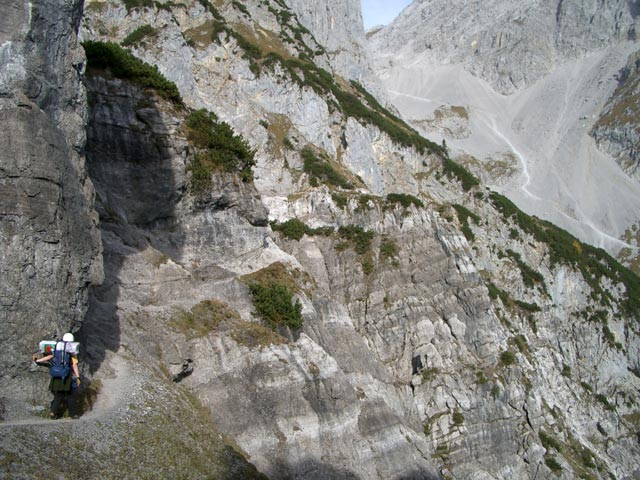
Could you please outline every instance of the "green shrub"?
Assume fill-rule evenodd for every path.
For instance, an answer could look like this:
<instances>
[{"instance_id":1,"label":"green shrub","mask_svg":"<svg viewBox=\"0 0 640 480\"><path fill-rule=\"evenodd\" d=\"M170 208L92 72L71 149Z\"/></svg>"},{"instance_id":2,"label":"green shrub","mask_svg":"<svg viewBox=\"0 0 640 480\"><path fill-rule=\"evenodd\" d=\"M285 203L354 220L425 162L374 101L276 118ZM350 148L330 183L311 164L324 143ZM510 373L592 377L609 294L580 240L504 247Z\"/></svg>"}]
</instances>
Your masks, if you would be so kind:
<instances>
[{"instance_id":1,"label":"green shrub","mask_svg":"<svg viewBox=\"0 0 640 480\"><path fill-rule=\"evenodd\" d=\"M452 418L454 426L462 426L464 423L464 416L460 411L456 410L453 414Z\"/></svg>"},{"instance_id":2,"label":"green shrub","mask_svg":"<svg viewBox=\"0 0 640 480\"><path fill-rule=\"evenodd\" d=\"M86 52L88 68L101 69L110 71L115 77L127 80L143 88L153 88L160 96L182 106L182 99L176 85L165 78L158 70L156 66L152 66L136 58L132 54L115 43L107 42L86 41L82 44Z\"/></svg>"},{"instance_id":3,"label":"green shrub","mask_svg":"<svg viewBox=\"0 0 640 480\"><path fill-rule=\"evenodd\" d=\"M516 357L514 353L510 351L506 351L502 352L500 356L500 365L503 366L510 366L516 364Z\"/></svg>"},{"instance_id":4,"label":"green shrub","mask_svg":"<svg viewBox=\"0 0 640 480\"><path fill-rule=\"evenodd\" d=\"M285 237L295 240L300 240L304 235L308 227L305 223L299 220L295 219L291 219L281 224L275 223L271 225L273 230L281 232Z\"/></svg>"},{"instance_id":5,"label":"green shrub","mask_svg":"<svg viewBox=\"0 0 640 480\"><path fill-rule=\"evenodd\" d=\"M361 227L353 225L339 227L339 232L340 237L348 241L353 247L356 253L363 255L370 251L371 243L375 235L374 232L366 231Z\"/></svg>"},{"instance_id":6,"label":"green shrub","mask_svg":"<svg viewBox=\"0 0 640 480\"><path fill-rule=\"evenodd\" d=\"M572 371L570 366L563 364L562 372L562 376L566 377L567 378L571 378Z\"/></svg>"},{"instance_id":7,"label":"green shrub","mask_svg":"<svg viewBox=\"0 0 640 480\"><path fill-rule=\"evenodd\" d=\"M596 396L596 400L602 404L604 405L605 409L612 412L615 411L614 407L612 406L606 396L601 394L597 394Z\"/></svg>"},{"instance_id":8,"label":"green shrub","mask_svg":"<svg viewBox=\"0 0 640 480\"><path fill-rule=\"evenodd\" d=\"M354 188L352 184L342 175L333 168L329 163L318 158L314 152L309 147L305 147L301 153L304 163L304 172L308 174L311 180L315 180L322 183L343 188L349 190Z\"/></svg>"},{"instance_id":9,"label":"green shrub","mask_svg":"<svg viewBox=\"0 0 640 480\"><path fill-rule=\"evenodd\" d=\"M386 198L388 204L399 204L406 209L413 205L414 205L418 208L424 208L424 203L418 198L412 195L399 193L389 193Z\"/></svg>"},{"instance_id":10,"label":"green shrub","mask_svg":"<svg viewBox=\"0 0 640 480\"><path fill-rule=\"evenodd\" d=\"M329 104L342 112L345 116L356 118L364 123L374 125L387 134L395 142L407 146L412 146L421 153L432 152L443 154L442 147L422 137L413 129L400 119L385 109L362 87L355 82L351 83L358 96L347 91L338 84L330 73L310 62L299 59L285 59L277 53L271 52L262 60L262 67L272 68L278 62L287 73L292 80L302 87L307 86L311 88L319 95L333 97L335 101L329 99ZM365 98L369 105L365 105L358 95ZM301 41L301 37L297 33L296 37Z\"/></svg>"},{"instance_id":11,"label":"green shrub","mask_svg":"<svg viewBox=\"0 0 640 480\"><path fill-rule=\"evenodd\" d=\"M348 200L348 196L343 193L335 192L333 193L332 194L332 198L338 207L342 209L346 208Z\"/></svg>"},{"instance_id":12,"label":"green shrub","mask_svg":"<svg viewBox=\"0 0 640 480\"><path fill-rule=\"evenodd\" d=\"M480 183L478 179L466 169L462 166L446 157L443 164L445 174L450 178L455 178L461 182L464 191L469 191L472 187L480 185Z\"/></svg>"},{"instance_id":13,"label":"green shrub","mask_svg":"<svg viewBox=\"0 0 640 480\"><path fill-rule=\"evenodd\" d=\"M277 328L282 326L297 330L301 328L303 323L301 312L302 308L299 299L293 304L293 297L291 291L286 287L277 283L272 282L266 285L255 283L250 284L249 286L256 313L268 326L275 330Z\"/></svg>"},{"instance_id":14,"label":"green shrub","mask_svg":"<svg viewBox=\"0 0 640 480\"><path fill-rule=\"evenodd\" d=\"M513 251L514 250L507 249L506 253L516 262L521 273L524 285L529 288L532 288L537 285L542 285L546 292L546 288L544 282L544 277L538 272L534 270L526 264L518 253Z\"/></svg>"},{"instance_id":15,"label":"green shrub","mask_svg":"<svg viewBox=\"0 0 640 480\"><path fill-rule=\"evenodd\" d=\"M154 6L153 0L122 0L122 1L128 13L133 9L150 8Z\"/></svg>"},{"instance_id":16,"label":"green shrub","mask_svg":"<svg viewBox=\"0 0 640 480\"><path fill-rule=\"evenodd\" d=\"M547 455L545 455L545 463L550 470L556 474L563 470L561 466L558 462L555 457Z\"/></svg>"},{"instance_id":17,"label":"green shrub","mask_svg":"<svg viewBox=\"0 0 640 480\"><path fill-rule=\"evenodd\" d=\"M329 226L313 229L298 219L291 219L281 224L274 222L271 223L272 230L280 232L286 237L295 240L299 240L306 234L310 236L318 235L325 236L329 236L334 232L334 228Z\"/></svg>"},{"instance_id":18,"label":"green shrub","mask_svg":"<svg viewBox=\"0 0 640 480\"><path fill-rule=\"evenodd\" d=\"M250 17L250 14L248 10L245 5L240 2L236 0L232 0L231 4L245 15L249 17Z\"/></svg>"},{"instance_id":19,"label":"green shrub","mask_svg":"<svg viewBox=\"0 0 640 480\"><path fill-rule=\"evenodd\" d=\"M554 437L541 430L540 429L539 436L540 440L543 447L547 450L554 449L558 452L562 452L562 447L558 440Z\"/></svg>"},{"instance_id":20,"label":"green shrub","mask_svg":"<svg viewBox=\"0 0 640 480\"><path fill-rule=\"evenodd\" d=\"M155 36L157 33L155 29L149 25L146 24L139 27L132 32L123 39L122 44L124 46L130 46L138 43L144 38L150 36Z\"/></svg>"},{"instance_id":21,"label":"green shrub","mask_svg":"<svg viewBox=\"0 0 640 480\"><path fill-rule=\"evenodd\" d=\"M461 224L461 229L467 240L471 242L475 240L475 236L469 225L469 219L473 219L474 223L479 224L481 220L480 217L463 206L458 204L454 204L452 205L456 212L459 220Z\"/></svg>"},{"instance_id":22,"label":"green shrub","mask_svg":"<svg viewBox=\"0 0 640 480\"><path fill-rule=\"evenodd\" d=\"M389 259L397 257L399 252L399 249L396 242L391 239L384 239L380 245L380 257L384 259Z\"/></svg>"},{"instance_id":23,"label":"green shrub","mask_svg":"<svg viewBox=\"0 0 640 480\"><path fill-rule=\"evenodd\" d=\"M192 187L195 192L203 192L202 187L206 187L205 177L210 176L213 171L222 170L226 172L239 174L243 181L251 181L253 177L251 169L255 164L254 155L247 142L240 136L236 135L227 123L218 121L216 115L211 112L202 109L192 112L187 118L187 138L196 151L190 167L192 174Z\"/></svg>"}]
</instances>

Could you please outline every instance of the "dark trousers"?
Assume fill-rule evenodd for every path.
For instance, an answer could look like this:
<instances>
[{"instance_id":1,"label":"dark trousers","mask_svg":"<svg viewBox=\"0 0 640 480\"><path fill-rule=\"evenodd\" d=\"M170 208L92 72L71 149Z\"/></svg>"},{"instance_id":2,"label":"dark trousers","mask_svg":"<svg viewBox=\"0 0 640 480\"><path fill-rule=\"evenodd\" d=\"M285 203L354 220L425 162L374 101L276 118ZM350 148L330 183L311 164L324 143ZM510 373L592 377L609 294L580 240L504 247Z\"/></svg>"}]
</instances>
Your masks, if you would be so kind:
<instances>
[{"instance_id":1,"label":"dark trousers","mask_svg":"<svg viewBox=\"0 0 640 480\"><path fill-rule=\"evenodd\" d=\"M61 416L62 412L60 410L61 405L63 401L67 403L69 414L72 417L76 415L75 404L75 389L68 391L58 391L54 392L54 398L51 404L51 413L57 416Z\"/></svg>"}]
</instances>

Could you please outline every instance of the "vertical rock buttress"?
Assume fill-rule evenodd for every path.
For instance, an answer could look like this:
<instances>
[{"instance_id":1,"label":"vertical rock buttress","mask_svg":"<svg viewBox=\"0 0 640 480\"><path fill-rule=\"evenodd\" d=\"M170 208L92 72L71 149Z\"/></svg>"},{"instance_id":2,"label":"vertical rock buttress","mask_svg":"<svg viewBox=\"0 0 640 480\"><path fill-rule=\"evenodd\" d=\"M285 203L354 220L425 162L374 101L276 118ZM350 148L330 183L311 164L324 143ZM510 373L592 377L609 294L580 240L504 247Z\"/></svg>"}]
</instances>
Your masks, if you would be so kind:
<instances>
[{"instance_id":1,"label":"vertical rock buttress","mask_svg":"<svg viewBox=\"0 0 640 480\"><path fill-rule=\"evenodd\" d=\"M94 190L85 170L84 159L86 110L86 96L82 81L85 57L77 35L82 16L83 1L79 0L2 1L4 14L0 19L0 121L4 129L0 139L0 322L3 332L0 351L0 413L7 419L25 415L32 399L45 393L41 376L29 374L36 369L30 363L30 354L36 351L38 340L78 330L86 312L88 287L102 280L101 242L97 228L97 217L93 210Z\"/></svg>"}]
</instances>

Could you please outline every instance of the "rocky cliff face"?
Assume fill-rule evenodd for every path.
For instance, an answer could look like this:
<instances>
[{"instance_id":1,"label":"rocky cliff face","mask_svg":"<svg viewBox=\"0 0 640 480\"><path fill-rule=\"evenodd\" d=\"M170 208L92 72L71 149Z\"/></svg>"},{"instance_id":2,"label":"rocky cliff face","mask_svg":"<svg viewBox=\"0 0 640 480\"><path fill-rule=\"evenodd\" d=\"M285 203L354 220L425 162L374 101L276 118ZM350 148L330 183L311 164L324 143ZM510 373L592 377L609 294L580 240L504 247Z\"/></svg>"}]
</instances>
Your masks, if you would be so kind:
<instances>
[{"instance_id":1,"label":"rocky cliff face","mask_svg":"<svg viewBox=\"0 0 640 480\"><path fill-rule=\"evenodd\" d=\"M626 240L625 232L638 222L638 185L615 164L607 152L616 152L626 158L625 138L633 139L632 128L618 124L611 115L604 117L613 122L605 139L603 128L597 146L591 135L609 100L615 95L621 70L636 50L637 8L633 2L569 2L565 1L503 2L415 2L392 24L369 37L375 65L395 107L423 133L447 144L451 155L494 188L498 189L529 213L553 222L585 241L600 246L616 256L624 249L638 255L636 244Z\"/></svg>"},{"instance_id":2,"label":"rocky cliff face","mask_svg":"<svg viewBox=\"0 0 640 480\"><path fill-rule=\"evenodd\" d=\"M162 90L146 89L119 77L115 68L92 68L86 82L89 95L87 167L96 188L104 255L105 282L92 290L90 308L82 331L91 375L105 383L96 408L83 422L99 422L105 441L86 440L99 452L128 424L146 447L124 454L116 448L113 477L143 476L153 464L168 473L164 454L177 444L192 463L179 458L171 474L193 478L208 469L221 478L250 478L257 473L238 459L237 451L270 478L343 479L527 478L632 476L640 470L637 440L639 368L637 278L602 252L541 221L523 214L511 202L479 185L474 177L448 159L445 149L419 137L355 83L348 82L302 58L313 39L309 31L296 42L291 13L280 1L231 3L190 2L127 9L118 2L87 2L84 38L122 42L178 85L185 105L162 99ZM231 133L243 134L255 151L253 175L224 163L207 171L205 167L233 146L238 157L247 154ZM285 321L299 313L302 327L281 325L265 313L262 288L285 305ZM28 454L30 428L13 427L3 456ZM205 107L232 126L216 136L200 128L214 117L194 109ZM154 412L174 404L190 420L187 427ZM203 465L200 453L226 462ZM179 439L160 434L168 428L181 432ZM329 67L329 58L319 53L317 61ZM78 466L78 471L108 471Z\"/></svg>"},{"instance_id":3,"label":"rocky cliff face","mask_svg":"<svg viewBox=\"0 0 640 480\"><path fill-rule=\"evenodd\" d=\"M514 3L497 0L488 2L442 2L423 0L413 2L390 26L377 32L369 38L377 57L382 52L389 52L385 61L394 62L394 56L405 54L425 56L440 64L462 64L467 71L487 81L500 93L509 94L528 86L548 74L557 64L611 44L636 38L637 22L637 4L623 0L600 2L595 1L537 0Z\"/></svg>"},{"instance_id":4,"label":"rocky cliff face","mask_svg":"<svg viewBox=\"0 0 640 480\"><path fill-rule=\"evenodd\" d=\"M624 171L637 180L640 179L640 171L638 167L640 156L638 151L640 128L640 52L637 52L630 57L627 65L622 72L620 78L620 85L605 107L600 118L592 130L592 134L600 148L608 152L615 157Z\"/></svg>"},{"instance_id":5,"label":"rocky cliff face","mask_svg":"<svg viewBox=\"0 0 640 480\"><path fill-rule=\"evenodd\" d=\"M0 188L1 275L0 284L1 305L0 314L5 339L0 357L3 411L12 417L27 414L26 400L36 392L22 374L29 364L29 358L42 336L55 337L80 327L86 311L88 286L102 279L102 266L96 216L92 210L93 188L86 175L84 157L86 105L82 80L84 54L78 43L77 34L82 14L82 3L73 1L36 2L15 2L9 5L0 23L0 37L2 65L0 76L0 114L4 131L1 141Z\"/></svg>"}]
</instances>

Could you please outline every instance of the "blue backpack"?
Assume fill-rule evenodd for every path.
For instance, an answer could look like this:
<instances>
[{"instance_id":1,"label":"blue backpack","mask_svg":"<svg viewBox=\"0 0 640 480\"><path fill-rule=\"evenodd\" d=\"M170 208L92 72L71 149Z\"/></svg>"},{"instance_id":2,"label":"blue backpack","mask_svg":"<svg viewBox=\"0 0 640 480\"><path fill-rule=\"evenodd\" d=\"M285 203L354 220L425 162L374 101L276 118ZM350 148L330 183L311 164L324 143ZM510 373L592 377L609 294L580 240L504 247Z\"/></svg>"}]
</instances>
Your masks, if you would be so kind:
<instances>
[{"instance_id":1,"label":"blue backpack","mask_svg":"<svg viewBox=\"0 0 640 480\"><path fill-rule=\"evenodd\" d=\"M50 369L50 374L51 378L65 379L70 375L70 370L71 354L66 352L66 342L60 342L64 344L63 349L59 350L56 344L56 349L54 350L53 357Z\"/></svg>"}]
</instances>

